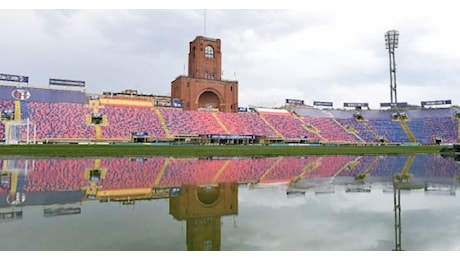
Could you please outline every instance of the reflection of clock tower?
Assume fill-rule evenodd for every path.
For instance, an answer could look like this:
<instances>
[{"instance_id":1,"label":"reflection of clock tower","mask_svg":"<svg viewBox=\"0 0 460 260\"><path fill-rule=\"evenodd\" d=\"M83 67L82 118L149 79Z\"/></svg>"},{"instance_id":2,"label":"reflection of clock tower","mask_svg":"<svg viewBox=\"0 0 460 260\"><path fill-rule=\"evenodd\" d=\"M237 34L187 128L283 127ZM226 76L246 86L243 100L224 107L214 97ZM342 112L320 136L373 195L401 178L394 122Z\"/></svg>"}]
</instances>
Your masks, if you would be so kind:
<instances>
[{"instance_id":1,"label":"reflection of clock tower","mask_svg":"<svg viewBox=\"0 0 460 260\"><path fill-rule=\"evenodd\" d=\"M201 36L197 36L194 41L190 42L189 56L188 61L188 76L178 76L171 84L171 96L172 100L179 99L183 106L184 110L205 110L227 112L238 112L238 81L221 80L222 70L221 40Z\"/></svg>"},{"instance_id":2,"label":"reflection of clock tower","mask_svg":"<svg viewBox=\"0 0 460 260\"><path fill-rule=\"evenodd\" d=\"M238 214L238 187L237 183L223 183L212 185L183 185L179 193L170 196L170 214L177 220L186 220L186 236L187 250L194 251L198 250L205 251L213 251L220 250L221 244L221 216L234 215Z\"/></svg>"}]
</instances>

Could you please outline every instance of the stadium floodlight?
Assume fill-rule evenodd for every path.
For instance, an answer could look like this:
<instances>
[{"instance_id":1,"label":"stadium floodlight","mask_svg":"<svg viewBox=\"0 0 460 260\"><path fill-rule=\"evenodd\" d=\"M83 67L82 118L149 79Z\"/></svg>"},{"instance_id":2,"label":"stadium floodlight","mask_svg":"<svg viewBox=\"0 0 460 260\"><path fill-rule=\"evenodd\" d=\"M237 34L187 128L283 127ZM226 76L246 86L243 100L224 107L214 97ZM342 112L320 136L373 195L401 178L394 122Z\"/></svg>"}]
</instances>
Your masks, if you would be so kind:
<instances>
[{"instance_id":1,"label":"stadium floodlight","mask_svg":"<svg viewBox=\"0 0 460 260\"><path fill-rule=\"evenodd\" d=\"M396 30L390 30L386 32L385 37L385 43L386 49L390 49L394 50L394 48L398 48L399 36L399 32Z\"/></svg>"},{"instance_id":2,"label":"stadium floodlight","mask_svg":"<svg viewBox=\"0 0 460 260\"><path fill-rule=\"evenodd\" d=\"M397 95L396 72L395 53L393 49L398 48L399 38L399 32L396 30L390 30L386 32L385 37L385 48L389 50L390 75L390 96L391 104L397 104Z\"/></svg>"}]
</instances>

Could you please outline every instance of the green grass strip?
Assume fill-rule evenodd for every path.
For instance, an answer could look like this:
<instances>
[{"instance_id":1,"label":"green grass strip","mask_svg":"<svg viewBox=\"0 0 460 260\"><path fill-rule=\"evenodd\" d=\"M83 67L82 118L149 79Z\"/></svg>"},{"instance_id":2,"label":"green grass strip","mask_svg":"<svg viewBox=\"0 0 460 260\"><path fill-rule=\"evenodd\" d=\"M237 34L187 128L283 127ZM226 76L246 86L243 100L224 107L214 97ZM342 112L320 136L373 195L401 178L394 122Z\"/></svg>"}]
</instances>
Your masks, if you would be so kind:
<instances>
[{"instance_id":1,"label":"green grass strip","mask_svg":"<svg viewBox=\"0 0 460 260\"><path fill-rule=\"evenodd\" d=\"M218 156L227 157L266 156L294 156L317 155L390 155L413 154L428 154L439 153L441 146L434 145L430 146L254 146L250 145L246 146L235 145L223 146L193 145L105 145L87 144L83 145L71 144L39 144L35 145L0 145L0 155L11 156L44 157L110 157L127 156L131 157L140 156L160 156L183 157L205 157Z\"/></svg>"}]
</instances>

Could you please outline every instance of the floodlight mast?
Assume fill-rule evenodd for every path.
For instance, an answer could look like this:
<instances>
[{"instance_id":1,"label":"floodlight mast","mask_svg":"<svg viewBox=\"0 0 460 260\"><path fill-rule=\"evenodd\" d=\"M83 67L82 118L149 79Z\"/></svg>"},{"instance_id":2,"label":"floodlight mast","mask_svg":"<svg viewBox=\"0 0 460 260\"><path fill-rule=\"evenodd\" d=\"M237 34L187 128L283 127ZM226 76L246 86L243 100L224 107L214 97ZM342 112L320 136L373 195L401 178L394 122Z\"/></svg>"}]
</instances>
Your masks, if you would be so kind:
<instances>
[{"instance_id":1,"label":"floodlight mast","mask_svg":"<svg viewBox=\"0 0 460 260\"><path fill-rule=\"evenodd\" d=\"M398 48L399 36L399 32L396 30L390 30L386 32L385 37L385 48L389 50L389 54L390 76L390 97L392 107L397 105L397 94L396 73L395 52L395 48Z\"/></svg>"}]
</instances>

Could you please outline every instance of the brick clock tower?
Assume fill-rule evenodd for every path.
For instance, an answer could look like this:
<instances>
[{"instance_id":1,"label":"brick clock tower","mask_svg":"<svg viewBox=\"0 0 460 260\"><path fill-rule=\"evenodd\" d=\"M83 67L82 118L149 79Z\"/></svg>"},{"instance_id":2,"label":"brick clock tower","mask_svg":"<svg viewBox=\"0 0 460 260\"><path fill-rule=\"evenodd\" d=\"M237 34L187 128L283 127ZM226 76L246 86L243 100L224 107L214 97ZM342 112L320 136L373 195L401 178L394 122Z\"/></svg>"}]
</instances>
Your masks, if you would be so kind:
<instances>
[{"instance_id":1,"label":"brick clock tower","mask_svg":"<svg viewBox=\"0 0 460 260\"><path fill-rule=\"evenodd\" d=\"M188 62L188 76L178 76L171 84L171 97L172 101L179 100L185 110L202 110L228 112L238 112L238 81L221 80L222 70L221 40L201 36L197 36L194 41L190 42Z\"/></svg>"}]
</instances>

